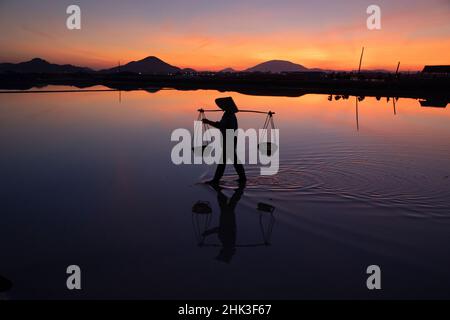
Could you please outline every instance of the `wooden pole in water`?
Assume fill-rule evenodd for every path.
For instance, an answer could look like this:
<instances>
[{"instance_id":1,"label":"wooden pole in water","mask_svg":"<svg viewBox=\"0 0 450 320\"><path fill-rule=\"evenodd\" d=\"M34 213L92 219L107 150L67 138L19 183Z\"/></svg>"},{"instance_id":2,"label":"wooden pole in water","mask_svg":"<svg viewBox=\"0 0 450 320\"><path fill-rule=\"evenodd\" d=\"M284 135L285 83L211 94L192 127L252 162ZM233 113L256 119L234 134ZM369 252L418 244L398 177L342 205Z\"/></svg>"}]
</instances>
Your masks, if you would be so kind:
<instances>
[{"instance_id":1,"label":"wooden pole in water","mask_svg":"<svg viewBox=\"0 0 450 320\"><path fill-rule=\"evenodd\" d=\"M400 65L400 61L399 60L396 71L396 75L398 75L398 73Z\"/></svg>"},{"instance_id":2,"label":"wooden pole in water","mask_svg":"<svg viewBox=\"0 0 450 320\"><path fill-rule=\"evenodd\" d=\"M364 47L362 47L362 50L359 63L358 73L360 73L362 62L364 51Z\"/></svg>"}]
</instances>

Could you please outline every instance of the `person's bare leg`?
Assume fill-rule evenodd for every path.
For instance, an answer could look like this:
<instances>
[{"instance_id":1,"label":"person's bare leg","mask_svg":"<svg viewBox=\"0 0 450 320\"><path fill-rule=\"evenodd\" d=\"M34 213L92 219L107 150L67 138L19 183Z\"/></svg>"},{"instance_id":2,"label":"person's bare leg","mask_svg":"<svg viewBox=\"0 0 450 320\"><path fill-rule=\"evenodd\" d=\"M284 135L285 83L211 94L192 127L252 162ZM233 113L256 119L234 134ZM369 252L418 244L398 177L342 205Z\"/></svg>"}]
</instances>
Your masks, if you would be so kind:
<instances>
[{"instance_id":1,"label":"person's bare leg","mask_svg":"<svg viewBox=\"0 0 450 320\"><path fill-rule=\"evenodd\" d=\"M234 157L234 162L233 162L235 170L239 176L239 177L238 181L241 183L245 183L247 179L246 178L245 170L243 165L240 163L238 163L238 159L236 150L236 146L235 148ZM236 140L235 142L235 147L236 145Z\"/></svg>"},{"instance_id":2,"label":"person's bare leg","mask_svg":"<svg viewBox=\"0 0 450 320\"><path fill-rule=\"evenodd\" d=\"M224 173L225 169L225 163L221 164L218 164L213 180L211 180L211 183L219 183Z\"/></svg>"},{"instance_id":3,"label":"person's bare leg","mask_svg":"<svg viewBox=\"0 0 450 320\"><path fill-rule=\"evenodd\" d=\"M246 182L246 176L244 166L241 164L236 163L235 162L234 167L236 171L239 176L238 182Z\"/></svg>"}]
</instances>

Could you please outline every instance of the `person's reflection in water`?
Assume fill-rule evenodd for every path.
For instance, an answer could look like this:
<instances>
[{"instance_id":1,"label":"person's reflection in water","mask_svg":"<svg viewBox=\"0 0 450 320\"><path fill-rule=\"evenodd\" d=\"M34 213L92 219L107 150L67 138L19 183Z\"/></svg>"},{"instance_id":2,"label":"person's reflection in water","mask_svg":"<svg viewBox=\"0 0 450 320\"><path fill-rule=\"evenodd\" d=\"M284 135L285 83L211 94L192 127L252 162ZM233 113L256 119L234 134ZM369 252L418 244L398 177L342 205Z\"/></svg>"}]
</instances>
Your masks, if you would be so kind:
<instances>
[{"instance_id":1,"label":"person's reflection in water","mask_svg":"<svg viewBox=\"0 0 450 320\"><path fill-rule=\"evenodd\" d=\"M214 184L213 187L217 193L217 198L221 213L220 212L219 226L208 230L203 233L205 237L212 234L217 234L219 239L222 243L222 247L216 259L228 263L230 262L236 250L236 238L237 232L235 212L236 207L243 194L246 185L242 182L234 192L230 199L223 193L220 186Z\"/></svg>"}]
</instances>

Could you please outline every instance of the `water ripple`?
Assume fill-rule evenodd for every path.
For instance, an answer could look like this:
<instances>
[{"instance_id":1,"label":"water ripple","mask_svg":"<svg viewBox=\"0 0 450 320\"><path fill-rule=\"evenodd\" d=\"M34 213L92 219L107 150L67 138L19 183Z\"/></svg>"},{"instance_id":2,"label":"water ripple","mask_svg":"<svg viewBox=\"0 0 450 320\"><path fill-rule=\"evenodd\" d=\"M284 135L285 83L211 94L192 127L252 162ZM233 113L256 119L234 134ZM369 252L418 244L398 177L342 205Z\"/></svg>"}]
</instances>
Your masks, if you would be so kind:
<instances>
[{"instance_id":1,"label":"water ripple","mask_svg":"<svg viewBox=\"0 0 450 320\"><path fill-rule=\"evenodd\" d=\"M280 168L278 174L271 176L259 176L259 168L255 166L248 166L247 171L250 178L247 185L248 191L266 198L276 198L284 201L299 202L349 202L354 204L358 203L379 208L400 210L403 214L415 217L450 217L450 185L448 161L448 153L443 152L441 156L435 154L431 155L430 149L436 153L436 149L424 147L419 150L398 146L373 145L358 149L344 144L333 144L305 148L293 148L285 151L280 160ZM232 176L226 176L224 186L229 187L233 186Z\"/></svg>"}]
</instances>

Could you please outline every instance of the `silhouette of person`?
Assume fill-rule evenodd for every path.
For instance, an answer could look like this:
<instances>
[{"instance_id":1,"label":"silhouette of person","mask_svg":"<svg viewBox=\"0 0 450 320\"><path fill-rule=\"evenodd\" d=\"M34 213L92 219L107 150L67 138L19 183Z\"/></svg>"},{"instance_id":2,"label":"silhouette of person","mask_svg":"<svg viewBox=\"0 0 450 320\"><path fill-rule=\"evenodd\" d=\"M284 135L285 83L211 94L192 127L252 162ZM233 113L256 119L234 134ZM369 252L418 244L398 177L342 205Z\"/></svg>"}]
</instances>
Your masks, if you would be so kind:
<instances>
[{"instance_id":1,"label":"silhouette of person","mask_svg":"<svg viewBox=\"0 0 450 320\"><path fill-rule=\"evenodd\" d=\"M229 201L218 185L213 185L213 186L217 193L217 198L221 213L220 212L219 226L208 230L203 233L204 238L205 237L212 234L217 234L222 246L216 259L228 263L230 262L236 250L236 238L237 232L235 212L236 207L243 194L245 185L241 184L234 192Z\"/></svg>"},{"instance_id":2,"label":"silhouette of person","mask_svg":"<svg viewBox=\"0 0 450 320\"><path fill-rule=\"evenodd\" d=\"M212 126L216 128L220 129L222 136L222 163L218 164L214 177L209 183L214 184L218 184L224 173L227 161L226 148L227 143L226 138L226 129L238 130L238 123L236 115L238 109L236 105L231 97L226 97L224 98L219 98L215 100L216 104L224 111L224 113L220 121L216 122L206 119L202 119L203 122ZM235 135L233 143L234 151L234 155L233 164L235 169L239 176L238 183L246 183L246 176L244 166L237 161L237 155L236 150L237 142L237 138Z\"/></svg>"}]
</instances>

